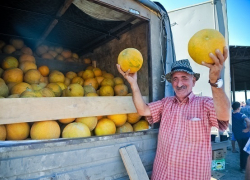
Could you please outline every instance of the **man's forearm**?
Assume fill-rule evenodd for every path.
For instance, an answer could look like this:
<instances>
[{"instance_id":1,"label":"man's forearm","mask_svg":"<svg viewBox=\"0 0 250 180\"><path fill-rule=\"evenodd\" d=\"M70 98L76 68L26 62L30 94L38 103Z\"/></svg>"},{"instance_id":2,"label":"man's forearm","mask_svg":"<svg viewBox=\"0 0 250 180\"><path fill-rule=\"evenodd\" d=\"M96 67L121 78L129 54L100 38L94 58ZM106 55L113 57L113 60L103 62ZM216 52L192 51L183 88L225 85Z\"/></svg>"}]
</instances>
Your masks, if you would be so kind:
<instances>
[{"instance_id":1,"label":"man's forearm","mask_svg":"<svg viewBox=\"0 0 250 180\"><path fill-rule=\"evenodd\" d=\"M151 116L150 110L148 106L146 104L143 99L137 83L132 85L131 86L133 97L133 101L137 110L138 113L142 116Z\"/></svg>"},{"instance_id":2,"label":"man's forearm","mask_svg":"<svg viewBox=\"0 0 250 180\"><path fill-rule=\"evenodd\" d=\"M221 88L212 87L212 91L214 104L215 109L218 120L227 121L229 120L230 114L230 103L228 98L225 93L223 89Z\"/></svg>"}]
</instances>

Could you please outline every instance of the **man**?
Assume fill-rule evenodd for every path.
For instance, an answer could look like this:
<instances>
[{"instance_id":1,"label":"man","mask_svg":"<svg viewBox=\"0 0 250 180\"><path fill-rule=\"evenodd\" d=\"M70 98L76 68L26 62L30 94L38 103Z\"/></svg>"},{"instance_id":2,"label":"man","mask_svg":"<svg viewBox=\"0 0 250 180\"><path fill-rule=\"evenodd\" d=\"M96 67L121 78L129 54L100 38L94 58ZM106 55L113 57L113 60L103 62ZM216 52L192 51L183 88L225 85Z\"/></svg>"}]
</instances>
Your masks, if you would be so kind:
<instances>
[{"instance_id":1,"label":"man","mask_svg":"<svg viewBox=\"0 0 250 180\"><path fill-rule=\"evenodd\" d=\"M132 74L122 71L119 65L117 65L118 70L130 84L132 90L134 103L138 113L142 116L147 116L147 120L152 124L161 121L159 129L157 151L153 167L152 180L210 180L211 176L211 134L210 136L211 127L214 126L222 130L227 129L230 112L230 103L225 93L221 87L220 83L214 84L220 79L220 75L224 62L228 55L228 51L225 46L223 55L218 49L215 55L211 53L209 55L215 63L213 65L204 63L202 64L210 69L209 75L212 91L213 99L208 97L198 97L193 94L192 89L199 78L199 74L193 72L188 60L183 60L174 62L171 68L171 72L166 75L166 79L171 82L176 95L173 97L166 97L161 100L147 104L144 103L137 82L137 73ZM219 87L213 87L218 85Z\"/></svg>"},{"instance_id":2,"label":"man","mask_svg":"<svg viewBox=\"0 0 250 180\"><path fill-rule=\"evenodd\" d=\"M250 137L250 121L245 114L240 113L240 108L241 110L240 103L238 102L234 102L232 105L233 110L232 115L232 130L236 140L237 140L239 146L240 152L240 167L241 172L245 173L245 171L247 160L248 155L243 149L245 146L247 142Z\"/></svg>"},{"instance_id":3,"label":"man","mask_svg":"<svg viewBox=\"0 0 250 180\"><path fill-rule=\"evenodd\" d=\"M246 105L243 107L242 107L240 112L244 114L249 118L250 118L250 99L249 99L246 101Z\"/></svg>"}]
</instances>

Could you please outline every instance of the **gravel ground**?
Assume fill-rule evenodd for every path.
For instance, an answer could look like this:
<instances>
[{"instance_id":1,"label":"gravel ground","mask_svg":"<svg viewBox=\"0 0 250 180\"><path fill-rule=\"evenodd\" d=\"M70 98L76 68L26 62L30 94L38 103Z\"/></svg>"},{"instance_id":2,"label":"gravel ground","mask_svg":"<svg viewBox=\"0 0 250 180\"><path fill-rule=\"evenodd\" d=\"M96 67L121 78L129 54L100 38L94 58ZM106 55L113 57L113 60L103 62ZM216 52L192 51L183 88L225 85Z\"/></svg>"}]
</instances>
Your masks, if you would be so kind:
<instances>
[{"instance_id":1,"label":"gravel ground","mask_svg":"<svg viewBox=\"0 0 250 180\"><path fill-rule=\"evenodd\" d=\"M227 154L225 160L226 164L225 169L226 170L220 171L217 172L225 174L219 179L217 180L244 180L245 175L244 174L240 172L239 157L240 159L239 153L232 153L231 148L232 147L228 147ZM236 142L236 149L239 151L238 147Z\"/></svg>"}]
</instances>

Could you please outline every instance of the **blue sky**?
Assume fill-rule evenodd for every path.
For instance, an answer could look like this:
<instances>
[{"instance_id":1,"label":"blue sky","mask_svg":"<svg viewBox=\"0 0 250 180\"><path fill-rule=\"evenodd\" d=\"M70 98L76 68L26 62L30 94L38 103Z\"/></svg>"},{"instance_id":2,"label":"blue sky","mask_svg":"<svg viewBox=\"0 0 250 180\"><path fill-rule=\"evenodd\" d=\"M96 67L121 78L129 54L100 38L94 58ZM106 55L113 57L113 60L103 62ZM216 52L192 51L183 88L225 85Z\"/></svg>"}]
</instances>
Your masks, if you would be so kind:
<instances>
[{"instance_id":1,"label":"blue sky","mask_svg":"<svg viewBox=\"0 0 250 180\"><path fill-rule=\"evenodd\" d=\"M228 19L229 39L229 45L248 46L250 46L250 0L227 0L227 9ZM206 0L154 0L160 2L165 8L168 11L191 5L197 4L202 2L206 2Z\"/></svg>"}]
</instances>

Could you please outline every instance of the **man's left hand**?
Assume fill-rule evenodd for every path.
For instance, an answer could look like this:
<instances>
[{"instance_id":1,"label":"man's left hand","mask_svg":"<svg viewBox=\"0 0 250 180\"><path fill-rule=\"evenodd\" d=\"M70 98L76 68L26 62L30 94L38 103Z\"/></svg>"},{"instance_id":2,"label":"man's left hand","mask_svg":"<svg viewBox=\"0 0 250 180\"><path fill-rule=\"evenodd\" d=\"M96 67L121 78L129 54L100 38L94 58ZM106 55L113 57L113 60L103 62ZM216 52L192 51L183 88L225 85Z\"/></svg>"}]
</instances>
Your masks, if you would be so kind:
<instances>
[{"instance_id":1,"label":"man's left hand","mask_svg":"<svg viewBox=\"0 0 250 180\"><path fill-rule=\"evenodd\" d=\"M209 75L209 79L211 83L216 83L219 78L220 78L220 74L222 69L224 65L224 63L228 56L228 50L226 46L225 46L223 50L223 55L222 52L221 53L219 49L216 49L215 53L217 54L215 55L212 53L209 54L209 56L213 59L214 63L215 64L210 64L203 62L202 63L202 64L210 69Z\"/></svg>"}]
</instances>

